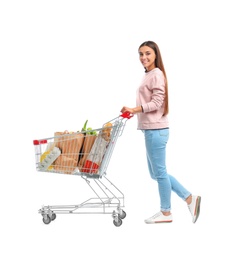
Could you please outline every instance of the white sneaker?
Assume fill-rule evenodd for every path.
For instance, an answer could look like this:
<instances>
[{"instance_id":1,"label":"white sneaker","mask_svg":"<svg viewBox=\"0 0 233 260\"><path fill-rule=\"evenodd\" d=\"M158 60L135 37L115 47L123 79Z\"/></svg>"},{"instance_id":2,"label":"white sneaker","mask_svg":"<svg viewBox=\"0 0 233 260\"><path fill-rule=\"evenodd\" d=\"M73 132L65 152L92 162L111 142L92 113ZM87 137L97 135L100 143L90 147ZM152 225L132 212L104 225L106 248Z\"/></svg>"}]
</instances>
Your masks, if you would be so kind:
<instances>
[{"instance_id":1,"label":"white sneaker","mask_svg":"<svg viewBox=\"0 0 233 260\"><path fill-rule=\"evenodd\" d=\"M200 212L200 208L201 198L200 196L196 196L192 195L192 201L188 206L190 212L192 216L192 220L194 224L197 220L199 216Z\"/></svg>"},{"instance_id":2,"label":"white sneaker","mask_svg":"<svg viewBox=\"0 0 233 260\"><path fill-rule=\"evenodd\" d=\"M145 223L149 224L160 223L169 223L173 221L172 214L171 214L167 216L165 216L162 212L158 212L158 213L151 217L145 220Z\"/></svg>"}]
</instances>

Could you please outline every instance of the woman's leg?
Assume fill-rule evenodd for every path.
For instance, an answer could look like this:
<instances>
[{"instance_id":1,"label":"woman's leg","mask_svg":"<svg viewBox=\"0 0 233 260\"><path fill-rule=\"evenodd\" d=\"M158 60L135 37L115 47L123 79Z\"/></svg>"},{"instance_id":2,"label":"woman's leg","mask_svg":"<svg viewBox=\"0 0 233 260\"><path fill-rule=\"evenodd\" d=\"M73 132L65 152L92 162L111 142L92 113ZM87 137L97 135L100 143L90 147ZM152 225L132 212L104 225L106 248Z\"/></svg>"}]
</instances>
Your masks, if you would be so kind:
<instances>
[{"instance_id":1,"label":"woman's leg","mask_svg":"<svg viewBox=\"0 0 233 260\"><path fill-rule=\"evenodd\" d=\"M164 129L162 130L147 130L143 131L145 136L145 142L147 155L147 159L149 171L152 179L156 180L158 183L159 194L160 196L161 211L165 212L169 212L171 208L171 192L172 188L170 179L167 173L166 166L166 146L169 136L169 129Z\"/></svg>"},{"instance_id":2,"label":"woman's leg","mask_svg":"<svg viewBox=\"0 0 233 260\"><path fill-rule=\"evenodd\" d=\"M149 171L152 179L157 180L158 184L160 198L161 210L163 214L170 213L171 207L171 191L173 191L182 199L187 202L190 211L193 218L193 222L195 223L199 215L200 211L201 196L192 196L190 192L186 189L171 175L167 174L166 165L166 145L168 141L169 137L169 129L163 129L161 130L144 130L145 142L147 155L147 159ZM162 217L159 213L154 216L146 220L146 224L147 223L172 222L172 218L166 217Z\"/></svg>"},{"instance_id":3,"label":"woman's leg","mask_svg":"<svg viewBox=\"0 0 233 260\"><path fill-rule=\"evenodd\" d=\"M171 175L168 174L171 184L172 190L173 191L181 198L184 200L188 200L186 199L191 196L191 193L183 186L178 182L176 178Z\"/></svg>"},{"instance_id":4,"label":"woman's leg","mask_svg":"<svg viewBox=\"0 0 233 260\"><path fill-rule=\"evenodd\" d=\"M161 203L161 211L170 211L171 207L171 190L175 192L178 196L184 200L186 200L191 194L187 189L178 182L176 178L171 175L167 174L166 163L166 145L168 141L169 137L169 129L165 129L161 130L148 130L144 131L145 135L146 148L147 154L147 159L149 171L152 179L157 180L158 184L159 191Z\"/></svg>"}]
</instances>

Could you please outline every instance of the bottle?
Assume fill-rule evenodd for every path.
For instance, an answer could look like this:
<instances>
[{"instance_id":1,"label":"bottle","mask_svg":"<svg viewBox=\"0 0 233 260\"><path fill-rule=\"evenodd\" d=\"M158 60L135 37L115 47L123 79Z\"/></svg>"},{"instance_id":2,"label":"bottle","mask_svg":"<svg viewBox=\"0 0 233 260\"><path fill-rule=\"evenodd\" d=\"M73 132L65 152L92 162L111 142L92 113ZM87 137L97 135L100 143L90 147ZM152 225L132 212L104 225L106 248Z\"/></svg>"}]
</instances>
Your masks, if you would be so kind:
<instances>
[{"instance_id":1,"label":"bottle","mask_svg":"<svg viewBox=\"0 0 233 260\"><path fill-rule=\"evenodd\" d=\"M39 170L40 159L41 155L41 144L46 144L47 142L47 140L34 140L33 142L35 150L35 155L36 169Z\"/></svg>"}]
</instances>

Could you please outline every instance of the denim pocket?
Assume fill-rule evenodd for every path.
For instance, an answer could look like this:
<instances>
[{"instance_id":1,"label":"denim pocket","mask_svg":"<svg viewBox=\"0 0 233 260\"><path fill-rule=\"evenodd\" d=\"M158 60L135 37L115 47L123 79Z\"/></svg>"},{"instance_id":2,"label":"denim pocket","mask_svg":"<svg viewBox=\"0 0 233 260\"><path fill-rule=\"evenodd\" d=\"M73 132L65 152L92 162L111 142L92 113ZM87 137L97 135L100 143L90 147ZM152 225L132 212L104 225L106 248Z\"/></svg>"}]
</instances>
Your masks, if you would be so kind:
<instances>
[{"instance_id":1,"label":"denim pocket","mask_svg":"<svg viewBox=\"0 0 233 260\"><path fill-rule=\"evenodd\" d=\"M159 135L162 136L166 137L169 136L169 129L159 129L161 130L157 130L159 131Z\"/></svg>"}]
</instances>

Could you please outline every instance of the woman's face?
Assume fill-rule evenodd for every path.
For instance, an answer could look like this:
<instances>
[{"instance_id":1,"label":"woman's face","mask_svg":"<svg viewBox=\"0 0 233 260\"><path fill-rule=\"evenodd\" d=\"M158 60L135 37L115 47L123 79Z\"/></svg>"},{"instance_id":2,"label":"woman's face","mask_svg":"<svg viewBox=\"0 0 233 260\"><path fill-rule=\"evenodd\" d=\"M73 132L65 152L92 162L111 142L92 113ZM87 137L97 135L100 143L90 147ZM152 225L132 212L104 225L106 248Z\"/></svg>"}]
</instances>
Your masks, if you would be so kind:
<instances>
[{"instance_id":1,"label":"woman's face","mask_svg":"<svg viewBox=\"0 0 233 260\"><path fill-rule=\"evenodd\" d=\"M156 57L155 53L153 49L147 46L142 46L139 50L139 57L142 64L147 71L149 71L155 68L156 67L155 65L155 61Z\"/></svg>"}]
</instances>

